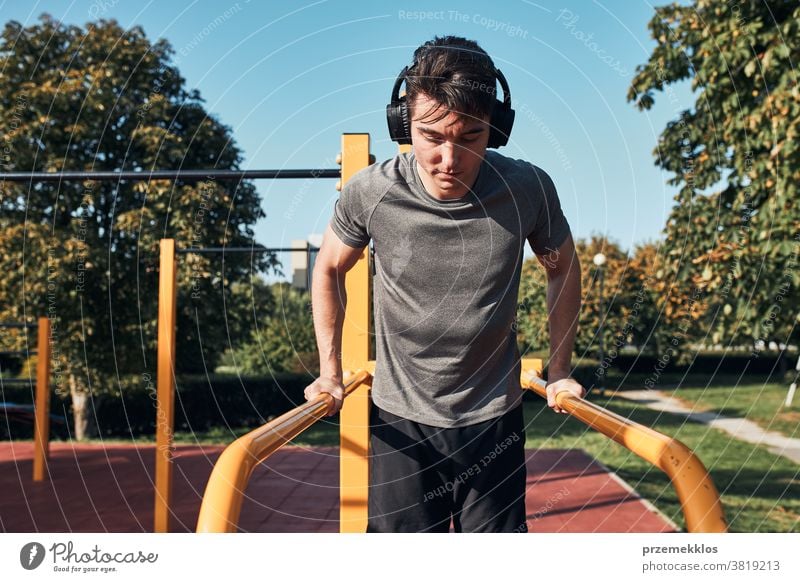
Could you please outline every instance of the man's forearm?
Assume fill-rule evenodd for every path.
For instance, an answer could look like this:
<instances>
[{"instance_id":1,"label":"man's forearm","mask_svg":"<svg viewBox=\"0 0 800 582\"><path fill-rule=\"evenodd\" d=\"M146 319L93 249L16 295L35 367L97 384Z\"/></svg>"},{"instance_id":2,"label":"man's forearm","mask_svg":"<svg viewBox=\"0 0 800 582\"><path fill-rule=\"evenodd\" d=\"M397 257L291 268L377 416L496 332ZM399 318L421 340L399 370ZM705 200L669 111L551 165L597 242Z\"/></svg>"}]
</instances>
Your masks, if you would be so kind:
<instances>
[{"instance_id":1,"label":"man's forearm","mask_svg":"<svg viewBox=\"0 0 800 582\"><path fill-rule=\"evenodd\" d=\"M548 316L550 339L550 360L548 366L548 381L554 381L569 376L571 368L571 358L574 346L581 301L581 293L580 272L576 262L561 273L553 274L548 278L547 295Z\"/></svg>"},{"instance_id":2,"label":"man's forearm","mask_svg":"<svg viewBox=\"0 0 800 582\"><path fill-rule=\"evenodd\" d=\"M343 375L341 359L342 330L347 300L344 282L344 275L339 276L335 271L315 271L312 280L312 309L314 325L320 360L320 376L334 378L341 381Z\"/></svg>"}]
</instances>

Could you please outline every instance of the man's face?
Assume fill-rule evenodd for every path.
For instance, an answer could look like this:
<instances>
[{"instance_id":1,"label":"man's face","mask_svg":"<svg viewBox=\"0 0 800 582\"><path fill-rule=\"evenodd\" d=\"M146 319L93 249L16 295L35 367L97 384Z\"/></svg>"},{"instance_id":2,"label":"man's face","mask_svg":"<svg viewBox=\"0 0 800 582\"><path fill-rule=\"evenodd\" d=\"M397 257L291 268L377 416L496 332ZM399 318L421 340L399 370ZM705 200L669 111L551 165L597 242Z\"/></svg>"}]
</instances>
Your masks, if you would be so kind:
<instances>
[{"instance_id":1,"label":"man's face","mask_svg":"<svg viewBox=\"0 0 800 582\"><path fill-rule=\"evenodd\" d=\"M413 115L411 123L412 144L417 162L417 170L428 193L438 199L453 199L463 197L476 181L489 139L489 116L479 119L461 116L453 112L434 123L419 120L428 118L433 120L440 115L440 104L425 95L417 95L412 108Z\"/></svg>"}]
</instances>

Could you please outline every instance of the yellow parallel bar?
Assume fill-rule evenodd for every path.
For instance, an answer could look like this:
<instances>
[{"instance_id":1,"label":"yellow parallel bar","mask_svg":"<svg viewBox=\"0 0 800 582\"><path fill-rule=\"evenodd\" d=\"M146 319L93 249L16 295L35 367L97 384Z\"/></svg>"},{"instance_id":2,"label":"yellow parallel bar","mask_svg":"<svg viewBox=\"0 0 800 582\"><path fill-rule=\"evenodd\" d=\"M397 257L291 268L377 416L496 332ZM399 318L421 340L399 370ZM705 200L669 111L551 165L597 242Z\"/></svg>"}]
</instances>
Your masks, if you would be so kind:
<instances>
[{"instance_id":1,"label":"yellow parallel bar","mask_svg":"<svg viewBox=\"0 0 800 582\"><path fill-rule=\"evenodd\" d=\"M365 385L350 396L340 412L340 532L365 532L367 521L369 415L369 387ZM345 283L347 298L347 304L342 336L342 365L344 370L364 369L370 357L370 264L368 248L365 248L357 264L347 273ZM369 134L343 134L342 139L342 176L341 185L345 184L353 175L371 163Z\"/></svg>"},{"instance_id":2,"label":"yellow parallel bar","mask_svg":"<svg viewBox=\"0 0 800 582\"><path fill-rule=\"evenodd\" d=\"M154 533L169 533L170 510L172 487L172 465L174 422L174 383L176 316L177 297L176 282L175 240L171 239L161 239L160 244L158 320L157 371L157 400L155 480Z\"/></svg>"},{"instance_id":3,"label":"yellow parallel bar","mask_svg":"<svg viewBox=\"0 0 800 582\"><path fill-rule=\"evenodd\" d=\"M50 405L50 367L51 363L50 338L50 323L48 317L39 317L38 322L37 353L37 374L35 408L34 454L33 463L33 481L44 481L46 477L46 466L49 455Z\"/></svg>"},{"instance_id":4,"label":"yellow parallel bar","mask_svg":"<svg viewBox=\"0 0 800 582\"><path fill-rule=\"evenodd\" d=\"M215 465L204 494L197 525L196 533L232 533L237 531L244 493L254 468L282 446L324 416L333 397L324 393L315 398L241 437L225 449ZM346 379L345 396L349 399L358 388L371 382L371 373L361 370Z\"/></svg>"},{"instance_id":5,"label":"yellow parallel bar","mask_svg":"<svg viewBox=\"0 0 800 582\"><path fill-rule=\"evenodd\" d=\"M573 395L562 392L557 395L557 404L580 421L622 445L635 454L660 469L668 475L679 498L689 533L712 533L727 532L728 528L718 491L702 462L693 452L681 442ZM546 399L546 383L538 377L530 363L523 358L521 381L523 388L529 389Z\"/></svg>"}]
</instances>

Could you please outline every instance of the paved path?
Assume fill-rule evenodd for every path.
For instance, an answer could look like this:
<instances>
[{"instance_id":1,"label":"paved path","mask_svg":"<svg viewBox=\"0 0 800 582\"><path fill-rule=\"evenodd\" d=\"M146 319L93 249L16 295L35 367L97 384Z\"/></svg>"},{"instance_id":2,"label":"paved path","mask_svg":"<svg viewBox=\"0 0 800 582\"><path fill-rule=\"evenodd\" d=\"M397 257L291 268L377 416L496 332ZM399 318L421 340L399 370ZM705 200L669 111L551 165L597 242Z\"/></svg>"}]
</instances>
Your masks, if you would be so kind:
<instances>
[{"instance_id":1,"label":"paved path","mask_svg":"<svg viewBox=\"0 0 800 582\"><path fill-rule=\"evenodd\" d=\"M31 480L33 447L31 441L0 442L0 532L152 532L154 491L153 483L155 447L127 445L83 445L72 443L51 443L50 481L35 483ZM676 526L657 512L620 479L581 450L529 450L527 454L528 486L526 501L530 532L674 532ZM242 532L338 532L338 503L339 460L337 447L285 447L256 468L245 494L239 527ZM194 532L202 496L209 476L222 446L178 446L174 455L172 532Z\"/></svg>"},{"instance_id":2,"label":"paved path","mask_svg":"<svg viewBox=\"0 0 800 582\"><path fill-rule=\"evenodd\" d=\"M800 439L787 437L772 431L766 431L753 422L742 418L729 418L710 412L697 412L679 400L669 396L658 390L643 390L629 391L616 391L616 396L636 401L652 409L684 416L691 421L701 423L724 431L737 439L766 447L771 453L782 456L800 465Z\"/></svg>"}]
</instances>

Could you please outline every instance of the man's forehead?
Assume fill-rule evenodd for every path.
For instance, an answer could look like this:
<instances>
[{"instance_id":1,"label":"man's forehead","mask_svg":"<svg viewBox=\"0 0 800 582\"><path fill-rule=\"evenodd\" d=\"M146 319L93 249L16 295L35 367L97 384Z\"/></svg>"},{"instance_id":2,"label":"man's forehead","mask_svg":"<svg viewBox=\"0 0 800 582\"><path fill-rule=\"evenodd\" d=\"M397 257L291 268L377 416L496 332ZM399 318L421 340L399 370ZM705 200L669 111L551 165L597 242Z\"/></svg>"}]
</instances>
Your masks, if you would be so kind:
<instances>
[{"instance_id":1,"label":"man's forehead","mask_svg":"<svg viewBox=\"0 0 800 582\"><path fill-rule=\"evenodd\" d=\"M482 119L457 111L448 111L445 106L430 98L420 96L415 99L413 109L413 122L421 129L436 130L446 128L450 130L467 131L483 128L488 117Z\"/></svg>"}]
</instances>

